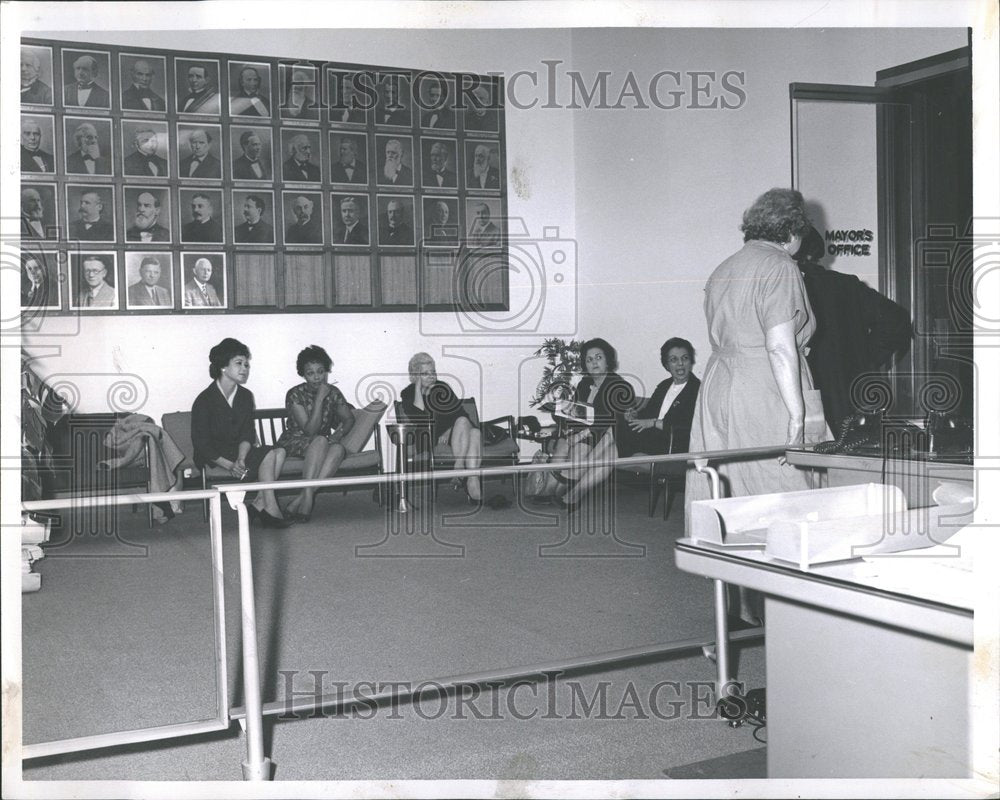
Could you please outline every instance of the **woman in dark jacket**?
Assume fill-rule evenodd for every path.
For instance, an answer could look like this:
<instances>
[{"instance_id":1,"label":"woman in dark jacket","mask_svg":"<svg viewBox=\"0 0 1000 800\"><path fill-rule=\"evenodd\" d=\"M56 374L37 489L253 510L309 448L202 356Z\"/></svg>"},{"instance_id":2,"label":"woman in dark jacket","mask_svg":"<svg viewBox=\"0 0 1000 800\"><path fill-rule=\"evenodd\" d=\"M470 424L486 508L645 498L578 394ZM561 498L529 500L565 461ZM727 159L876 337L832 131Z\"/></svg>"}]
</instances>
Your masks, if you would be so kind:
<instances>
[{"instance_id":1,"label":"woman in dark jacket","mask_svg":"<svg viewBox=\"0 0 1000 800\"><path fill-rule=\"evenodd\" d=\"M450 446L455 458L454 469L474 469L480 466L482 448L480 430L474 426L462 407L462 402L448 384L438 379L434 360L428 353L416 353L410 360L408 367L411 383L403 389L400 395L404 414L408 420L433 422L433 437L432 446L439 444ZM469 499L477 502L482 499L479 477L469 477L466 481L466 489Z\"/></svg>"},{"instance_id":2,"label":"woman in dark jacket","mask_svg":"<svg viewBox=\"0 0 1000 800\"><path fill-rule=\"evenodd\" d=\"M695 362L694 348L688 340L676 337L665 341L660 350L660 361L671 376L660 382L642 408L628 411L620 418L616 431L619 456L625 457L640 453L652 455L688 452L691 425L701 380L694 376L691 370Z\"/></svg>"},{"instance_id":3,"label":"woman in dark jacket","mask_svg":"<svg viewBox=\"0 0 1000 800\"><path fill-rule=\"evenodd\" d=\"M228 470L233 482L272 482L280 472L286 456L285 449L258 446L254 425L254 396L244 385L249 378L250 352L244 343L227 338L211 349L209 371L213 382L197 396L192 408L191 431L195 465L201 468L209 465ZM252 520L258 519L264 527L283 528L291 524L283 517L272 489L259 492L247 509Z\"/></svg>"},{"instance_id":4,"label":"woman in dark jacket","mask_svg":"<svg viewBox=\"0 0 1000 800\"><path fill-rule=\"evenodd\" d=\"M586 374L575 389L574 401L594 407L594 424L575 426L555 444L552 461L569 460L573 466L566 471L570 487L568 492L555 502L562 507L573 509L589 491L603 482L610 474L615 453L615 430L617 418L634 405L635 394L632 386L615 372L618 366L616 351L605 339L595 338L583 343L580 348L581 362Z\"/></svg>"}]
</instances>

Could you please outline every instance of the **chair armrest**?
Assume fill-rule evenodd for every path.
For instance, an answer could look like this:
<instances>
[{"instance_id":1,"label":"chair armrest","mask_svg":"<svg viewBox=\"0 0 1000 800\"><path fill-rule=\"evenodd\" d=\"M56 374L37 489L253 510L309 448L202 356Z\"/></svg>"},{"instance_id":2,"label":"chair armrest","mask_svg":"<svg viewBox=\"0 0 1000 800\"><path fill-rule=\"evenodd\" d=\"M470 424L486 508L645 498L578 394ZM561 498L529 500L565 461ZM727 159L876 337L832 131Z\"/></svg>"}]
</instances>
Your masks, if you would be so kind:
<instances>
[{"instance_id":1,"label":"chair armrest","mask_svg":"<svg viewBox=\"0 0 1000 800\"><path fill-rule=\"evenodd\" d=\"M487 420L481 424L486 425L491 424L506 427L508 434L512 440L516 440L515 433L516 424L513 415L508 415L493 419Z\"/></svg>"}]
</instances>

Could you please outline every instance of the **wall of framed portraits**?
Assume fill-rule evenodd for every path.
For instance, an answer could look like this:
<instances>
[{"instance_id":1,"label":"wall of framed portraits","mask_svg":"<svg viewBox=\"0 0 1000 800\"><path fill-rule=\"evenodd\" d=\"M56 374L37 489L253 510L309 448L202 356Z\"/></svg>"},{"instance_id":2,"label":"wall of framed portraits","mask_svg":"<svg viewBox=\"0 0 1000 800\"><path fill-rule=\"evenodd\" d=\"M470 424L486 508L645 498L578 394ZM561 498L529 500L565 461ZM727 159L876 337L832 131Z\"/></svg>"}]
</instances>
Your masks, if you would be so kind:
<instances>
[{"instance_id":1,"label":"wall of framed portraits","mask_svg":"<svg viewBox=\"0 0 1000 800\"><path fill-rule=\"evenodd\" d=\"M482 75L242 55L139 48L26 38L21 41L21 167L22 307L56 313L133 314L456 310L502 311L508 309L506 153L502 79Z\"/></svg>"}]
</instances>

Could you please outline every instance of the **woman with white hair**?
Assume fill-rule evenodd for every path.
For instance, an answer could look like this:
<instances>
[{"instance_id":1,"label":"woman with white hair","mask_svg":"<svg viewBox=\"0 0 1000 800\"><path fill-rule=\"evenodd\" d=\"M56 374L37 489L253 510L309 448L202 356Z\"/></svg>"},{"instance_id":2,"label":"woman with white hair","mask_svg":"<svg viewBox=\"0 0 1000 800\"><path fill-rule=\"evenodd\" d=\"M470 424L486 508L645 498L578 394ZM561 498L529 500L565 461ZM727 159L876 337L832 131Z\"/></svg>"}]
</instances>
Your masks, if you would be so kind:
<instances>
[{"instance_id":1,"label":"woman with white hair","mask_svg":"<svg viewBox=\"0 0 1000 800\"><path fill-rule=\"evenodd\" d=\"M410 384L401 391L401 400L404 414L408 421L432 423L433 444L449 445L454 455L456 469L476 469L481 463L481 438L479 428L475 427L464 411L461 400L446 383L438 379L433 358L428 353L420 352L412 356L408 365ZM473 476L466 479L466 491L470 501L481 501L481 488L479 478Z\"/></svg>"}]
</instances>

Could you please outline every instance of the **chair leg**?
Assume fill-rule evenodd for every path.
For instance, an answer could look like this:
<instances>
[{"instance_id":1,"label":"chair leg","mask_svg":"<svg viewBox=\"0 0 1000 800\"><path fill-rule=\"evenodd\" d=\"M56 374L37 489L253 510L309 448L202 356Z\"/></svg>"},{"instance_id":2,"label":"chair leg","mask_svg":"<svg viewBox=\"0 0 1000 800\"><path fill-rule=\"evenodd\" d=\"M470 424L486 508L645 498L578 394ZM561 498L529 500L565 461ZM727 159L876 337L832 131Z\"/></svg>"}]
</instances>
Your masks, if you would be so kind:
<instances>
[{"instance_id":1,"label":"chair leg","mask_svg":"<svg viewBox=\"0 0 1000 800\"><path fill-rule=\"evenodd\" d=\"M659 488L655 472L655 469L651 469L649 479L648 494L649 492L649 505L648 516L653 518L659 498Z\"/></svg>"},{"instance_id":2,"label":"chair leg","mask_svg":"<svg viewBox=\"0 0 1000 800\"><path fill-rule=\"evenodd\" d=\"M671 488L671 480L667 479L664 483L664 491L665 493L664 500L663 521L667 520L674 501L678 492L678 487L676 484Z\"/></svg>"},{"instance_id":3,"label":"chair leg","mask_svg":"<svg viewBox=\"0 0 1000 800\"><path fill-rule=\"evenodd\" d=\"M209 501L207 498L202 501L203 511L203 520L207 523L209 519ZM207 489L207 480L204 468L201 473L202 485L202 490Z\"/></svg>"}]
</instances>

